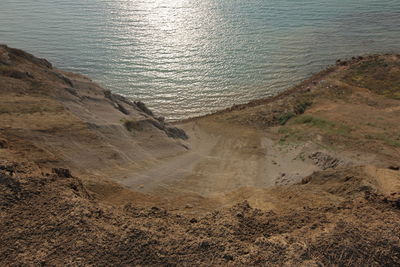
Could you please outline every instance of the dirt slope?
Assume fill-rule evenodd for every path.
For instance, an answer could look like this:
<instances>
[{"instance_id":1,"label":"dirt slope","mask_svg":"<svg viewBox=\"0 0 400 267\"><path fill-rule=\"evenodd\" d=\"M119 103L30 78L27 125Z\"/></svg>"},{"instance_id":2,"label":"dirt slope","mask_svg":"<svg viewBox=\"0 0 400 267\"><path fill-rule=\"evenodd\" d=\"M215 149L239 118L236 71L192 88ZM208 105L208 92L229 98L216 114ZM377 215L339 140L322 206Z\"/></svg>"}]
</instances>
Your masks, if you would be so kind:
<instances>
[{"instance_id":1,"label":"dirt slope","mask_svg":"<svg viewBox=\"0 0 400 267\"><path fill-rule=\"evenodd\" d=\"M375 56L354 59L325 70L292 89L276 97L233 107L209 116L178 122L173 126L151 112L140 102L133 103L100 87L85 77L55 69L48 62L16 49L0 46L0 218L0 262L2 266L17 265L160 266L192 265L209 266L283 266L395 266L400 264L400 101L399 97L400 57L395 55Z\"/></svg>"}]
</instances>

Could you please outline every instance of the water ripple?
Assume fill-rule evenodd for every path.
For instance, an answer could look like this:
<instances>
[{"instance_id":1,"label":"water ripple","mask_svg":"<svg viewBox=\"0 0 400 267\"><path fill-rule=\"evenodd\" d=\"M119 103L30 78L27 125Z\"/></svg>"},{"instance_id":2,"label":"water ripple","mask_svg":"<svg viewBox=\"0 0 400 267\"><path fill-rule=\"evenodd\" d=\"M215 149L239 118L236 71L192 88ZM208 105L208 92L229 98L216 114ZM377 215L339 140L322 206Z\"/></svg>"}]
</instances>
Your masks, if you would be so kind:
<instances>
[{"instance_id":1,"label":"water ripple","mask_svg":"<svg viewBox=\"0 0 400 267\"><path fill-rule=\"evenodd\" d=\"M169 119L177 119L200 115L250 100L275 94L289 87L340 58L369 53L400 52L400 2L396 0L308 0L304 1L274 0L116 0L0 0L0 42L24 49L50 60L58 67L87 74L106 87L133 99L140 99Z\"/></svg>"}]
</instances>

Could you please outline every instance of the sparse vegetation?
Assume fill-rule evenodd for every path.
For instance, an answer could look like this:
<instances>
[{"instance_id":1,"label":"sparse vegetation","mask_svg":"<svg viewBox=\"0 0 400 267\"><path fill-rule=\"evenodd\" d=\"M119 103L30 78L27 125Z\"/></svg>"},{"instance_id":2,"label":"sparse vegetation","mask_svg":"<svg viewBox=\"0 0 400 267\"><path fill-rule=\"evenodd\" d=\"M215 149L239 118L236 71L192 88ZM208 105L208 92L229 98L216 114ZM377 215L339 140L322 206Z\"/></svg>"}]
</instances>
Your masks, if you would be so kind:
<instances>
[{"instance_id":1,"label":"sparse vegetation","mask_svg":"<svg viewBox=\"0 0 400 267\"><path fill-rule=\"evenodd\" d=\"M339 124L335 122L330 121L320 118L313 116L307 115L303 115L296 118L293 122L293 124L305 124L324 130L327 134L344 136L349 137L350 131L351 133L351 128L348 126L343 124Z\"/></svg>"},{"instance_id":2,"label":"sparse vegetation","mask_svg":"<svg viewBox=\"0 0 400 267\"><path fill-rule=\"evenodd\" d=\"M396 99L400 99L400 63L397 61L391 61L383 59L378 57L375 57L368 60L355 65L350 67L343 79L345 81L357 86L366 88L378 94L384 95L384 96Z\"/></svg>"},{"instance_id":3,"label":"sparse vegetation","mask_svg":"<svg viewBox=\"0 0 400 267\"><path fill-rule=\"evenodd\" d=\"M280 125L284 125L292 118L304 113L308 107L312 105L312 103L311 101L306 99L301 99L303 100L298 101L293 108L293 111L288 111L282 114L277 118Z\"/></svg>"},{"instance_id":4,"label":"sparse vegetation","mask_svg":"<svg viewBox=\"0 0 400 267\"><path fill-rule=\"evenodd\" d=\"M1 72L10 71L12 68L10 66L4 65L0 65L0 74Z\"/></svg>"},{"instance_id":5,"label":"sparse vegetation","mask_svg":"<svg viewBox=\"0 0 400 267\"><path fill-rule=\"evenodd\" d=\"M278 121L280 125L285 125L287 121L296 116L295 115L293 112L287 112L285 113L284 113L278 117Z\"/></svg>"},{"instance_id":6,"label":"sparse vegetation","mask_svg":"<svg viewBox=\"0 0 400 267\"><path fill-rule=\"evenodd\" d=\"M308 107L312 105L312 102L308 100L303 100L301 101L295 106L294 111L296 114L303 114L306 110Z\"/></svg>"},{"instance_id":7,"label":"sparse vegetation","mask_svg":"<svg viewBox=\"0 0 400 267\"><path fill-rule=\"evenodd\" d=\"M399 147L400 147L400 137L398 137L395 139L391 137L386 133L381 133L377 134L366 134L364 137L367 139L372 140L381 141L390 146Z\"/></svg>"},{"instance_id":8,"label":"sparse vegetation","mask_svg":"<svg viewBox=\"0 0 400 267\"><path fill-rule=\"evenodd\" d=\"M303 131L300 129L290 127L286 127L284 126L279 128L278 132L281 136L279 140L279 144L282 145L283 145L288 142L295 142L299 141L303 139Z\"/></svg>"}]
</instances>

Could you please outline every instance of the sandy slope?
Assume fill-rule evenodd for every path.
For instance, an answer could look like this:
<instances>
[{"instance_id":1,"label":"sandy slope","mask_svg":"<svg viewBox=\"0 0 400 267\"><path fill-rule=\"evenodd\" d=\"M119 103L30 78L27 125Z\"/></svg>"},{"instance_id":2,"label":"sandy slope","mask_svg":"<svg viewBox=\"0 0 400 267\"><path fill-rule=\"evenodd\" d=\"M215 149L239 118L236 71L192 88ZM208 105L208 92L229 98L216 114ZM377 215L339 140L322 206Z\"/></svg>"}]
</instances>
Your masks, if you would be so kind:
<instances>
[{"instance_id":1,"label":"sandy slope","mask_svg":"<svg viewBox=\"0 0 400 267\"><path fill-rule=\"evenodd\" d=\"M313 76L309 80L278 96L241 105L207 116L169 124L146 108L142 103L129 101L102 88L85 77L55 69L48 62L16 49L0 46L0 252L2 265L168 265L235 266L264 265L309 266L334 265L398 265L400 261L400 171L400 87L400 57L395 55L374 56L342 62Z\"/></svg>"}]
</instances>

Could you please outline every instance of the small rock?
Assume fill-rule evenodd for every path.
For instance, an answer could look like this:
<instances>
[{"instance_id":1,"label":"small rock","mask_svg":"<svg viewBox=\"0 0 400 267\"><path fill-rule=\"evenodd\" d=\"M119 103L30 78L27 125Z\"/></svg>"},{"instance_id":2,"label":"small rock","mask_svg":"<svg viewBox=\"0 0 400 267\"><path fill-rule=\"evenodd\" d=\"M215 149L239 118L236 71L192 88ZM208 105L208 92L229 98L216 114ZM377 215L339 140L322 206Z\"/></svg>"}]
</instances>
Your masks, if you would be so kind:
<instances>
[{"instance_id":1,"label":"small rock","mask_svg":"<svg viewBox=\"0 0 400 267\"><path fill-rule=\"evenodd\" d=\"M144 103L140 101L135 101L137 102L134 102L139 109L145 113L151 116L154 116L153 112L149 109L148 109Z\"/></svg>"},{"instance_id":2,"label":"small rock","mask_svg":"<svg viewBox=\"0 0 400 267\"><path fill-rule=\"evenodd\" d=\"M207 241L202 241L199 245L199 247L203 249L207 249L207 248L211 247L210 243Z\"/></svg>"},{"instance_id":3,"label":"small rock","mask_svg":"<svg viewBox=\"0 0 400 267\"><path fill-rule=\"evenodd\" d=\"M7 142L4 140L0 139L0 149L3 149L8 147Z\"/></svg>"},{"instance_id":4,"label":"small rock","mask_svg":"<svg viewBox=\"0 0 400 267\"><path fill-rule=\"evenodd\" d=\"M226 254L222 257L226 260L231 261L235 260L234 259L234 257L232 255Z\"/></svg>"},{"instance_id":5,"label":"small rock","mask_svg":"<svg viewBox=\"0 0 400 267\"><path fill-rule=\"evenodd\" d=\"M190 220L190 223L196 223L199 221L197 219L193 218Z\"/></svg>"},{"instance_id":6,"label":"small rock","mask_svg":"<svg viewBox=\"0 0 400 267\"><path fill-rule=\"evenodd\" d=\"M400 209L400 199L397 199L394 204L394 207L398 209Z\"/></svg>"},{"instance_id":7,"label":"small rock","mask_svg":"<svg viewBox=\"0 0 400 267\"><path fill-rule=\"evenodd\" d=\"M52 171L53 173L58 174L56 175L62 178L71 178L73 177L69 169L61 168L53 168Z\"/></svg>"},{"instance_id":8,"label":"small rock","mask_svg":"<svg viewBox=\"0 0 400 267\"><path fill-rule=\"evenodd\" d=\"M395 170L397 171L400 170L400 166L389 166L388 169Z\"/></svg>"}]
</instances>

